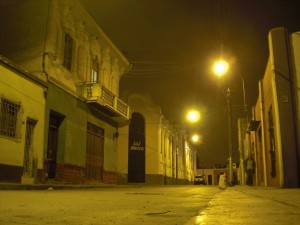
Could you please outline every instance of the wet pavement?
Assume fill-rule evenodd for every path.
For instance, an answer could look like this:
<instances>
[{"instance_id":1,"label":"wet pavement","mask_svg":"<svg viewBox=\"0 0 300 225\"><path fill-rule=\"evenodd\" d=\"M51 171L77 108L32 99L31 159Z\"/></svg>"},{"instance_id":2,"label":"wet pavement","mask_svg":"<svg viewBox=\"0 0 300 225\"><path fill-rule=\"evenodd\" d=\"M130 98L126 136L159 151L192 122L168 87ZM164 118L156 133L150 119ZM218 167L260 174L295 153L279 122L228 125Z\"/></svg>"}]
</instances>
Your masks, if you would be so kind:
<instances>
[{"instance_id":1,"label":"wet pavement","mask_svg":"<svg viewBox=\"0 0 300 225\"><path fill-rule=\"evenodd\" d=\"M199 211L196 216L190 219L185 225L230 225L300 225L300 189L290 189L264 188L241 186L234 186L236 187L231 187L217 194L208 204L206 208Z\"/></svg>"}]
</instances>

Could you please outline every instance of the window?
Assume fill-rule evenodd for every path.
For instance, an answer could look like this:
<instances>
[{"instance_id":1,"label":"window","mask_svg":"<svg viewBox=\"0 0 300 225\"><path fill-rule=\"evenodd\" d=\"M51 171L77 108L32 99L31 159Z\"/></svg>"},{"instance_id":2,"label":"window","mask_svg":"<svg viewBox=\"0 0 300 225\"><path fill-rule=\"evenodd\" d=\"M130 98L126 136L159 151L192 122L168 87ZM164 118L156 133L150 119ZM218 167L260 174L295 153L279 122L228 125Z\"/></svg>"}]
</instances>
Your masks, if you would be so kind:
<instances>
[{"instance_id":1,"label":"window","mask_svg":"<svg viewBox=\"0 0 300 225\"><path fill-rule=\"evenodd\" d=\"M92 60L91 76L91 83L96 83L98 82L99 66L99 62L97 56L95 56Z\"/></svg>"},{"instance_id":2,"label":"window","mask_svg":"<svg viewBox=\"0 0 300 225\"><path fill-rule=\"evenodd\" d=\"M0 106L0 135L2 135L11 138L20 138L21 129L21 104L7 99L2 97L1 99Z\"/></svg>"},{"instance_id":3,"label":"window","mask_svg":"<svg viewBox=\"0 0 300 225\"><path fill-rule=\"evenodd\" d=\"M64 53L64 57L63 66L67 68L67 69L71 71L72 67L72 61L73 45L73 39L69 34L65 34L65 40Z\"/></svg>"}]
</instances>

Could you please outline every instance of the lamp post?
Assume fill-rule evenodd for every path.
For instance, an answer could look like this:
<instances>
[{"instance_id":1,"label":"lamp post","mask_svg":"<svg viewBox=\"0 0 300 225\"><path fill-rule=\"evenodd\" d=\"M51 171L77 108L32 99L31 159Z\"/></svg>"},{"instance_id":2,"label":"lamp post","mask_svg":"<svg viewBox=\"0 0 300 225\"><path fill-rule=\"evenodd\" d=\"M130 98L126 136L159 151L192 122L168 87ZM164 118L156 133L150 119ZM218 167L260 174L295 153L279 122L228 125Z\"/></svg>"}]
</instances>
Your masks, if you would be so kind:
<instances>
[{"instance_id":1,"label":"lamp post","mask_svg":"<svg viewBox=\"0 0 300 225\"><path fill-rule=\"evenodd\" d=\"M242 80L243 94L243 102L244 110L246 118L246 122L248 123L248 113L246 101L246 96L245 83L244 79L242 75L240 75L240 76Z\"/></svg>"},{"instance_id":2,"label":"lamp post","mask_svg":"<svg viewBox=\"0 0 300 225\"><path fill-rule=\"evenodd\" d=\"M232 158L233 142L232 137L233 139L232 132L232 114L231 95L231 90L228 88L226 93L227 99L228 120L228 129L229 133L228 138L229 143L228 148L229 146L228 153L229 173L229 184L230 186L233 185L233 171ZM226 74L229 68L229 66L227 62L223 60L220 60L215 63L213 68L214 72L217 76L221 77Z\"/></svg>"},{"instance_id":3,"label":"lamp post","mask_svg":"<svg viewBox=\"0 0 300 225\"><path fill-rule=\"evenodd\" d=\"M229 88L227 90L227 104L228 116L228 120L229 142L229 154L228 158L229 164L229 185L232 186L233 182L233 174L232 157L232 151L233 147L232 142L233 144L232 125L232 117L231 96L231 92Z\"/></svg>"}]
</instances>

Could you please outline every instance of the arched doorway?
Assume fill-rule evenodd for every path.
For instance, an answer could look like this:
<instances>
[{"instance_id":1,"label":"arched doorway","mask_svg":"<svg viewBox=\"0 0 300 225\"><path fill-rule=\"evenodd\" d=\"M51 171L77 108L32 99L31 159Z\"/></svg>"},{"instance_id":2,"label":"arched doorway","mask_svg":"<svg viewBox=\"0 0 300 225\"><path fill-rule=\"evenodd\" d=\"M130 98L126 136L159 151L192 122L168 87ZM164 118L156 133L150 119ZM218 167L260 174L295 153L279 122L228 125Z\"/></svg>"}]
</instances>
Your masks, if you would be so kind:
<instances>
[{"instance_id":1,"label":"arched doorway","mask_svg":"<svg viewBox=\"0 0 300 225\"><path fill-rule=\"evenodd\" d=\"M128 153L128 182L131 183L145 183L145 127L145 121L143 117L140 113L132 113L131 122L129 126L129 130Z\"/></svg>"}]
</instances>

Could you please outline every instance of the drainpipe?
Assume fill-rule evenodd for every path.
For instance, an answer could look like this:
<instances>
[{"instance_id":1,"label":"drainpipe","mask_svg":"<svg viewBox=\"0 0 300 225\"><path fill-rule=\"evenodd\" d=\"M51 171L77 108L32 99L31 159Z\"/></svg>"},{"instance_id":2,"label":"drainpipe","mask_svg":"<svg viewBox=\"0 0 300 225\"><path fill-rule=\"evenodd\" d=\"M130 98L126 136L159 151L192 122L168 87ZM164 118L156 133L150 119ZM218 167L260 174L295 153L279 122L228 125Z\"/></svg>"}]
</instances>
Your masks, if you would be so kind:
<instances>
[{"instance_id":1,"label":"drainpipe","mask_svg":"<svg viewBox=\"0 0 300 225\"><path fill-rule=\"evenodd\" d=\"M44 39L44 46L42 60L42 72L45 76L46 78L46 82L48 82L48 75L46 71L46 64L45 66L46 60L46 55L50 54L46 51L46 43L48 34L49 24L50 8L50 1L52 0L48 0L48 8L46 18L45 34Z\"/></svg>"}]
</instances>

